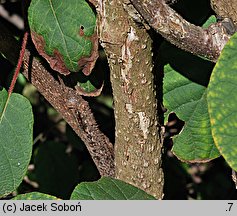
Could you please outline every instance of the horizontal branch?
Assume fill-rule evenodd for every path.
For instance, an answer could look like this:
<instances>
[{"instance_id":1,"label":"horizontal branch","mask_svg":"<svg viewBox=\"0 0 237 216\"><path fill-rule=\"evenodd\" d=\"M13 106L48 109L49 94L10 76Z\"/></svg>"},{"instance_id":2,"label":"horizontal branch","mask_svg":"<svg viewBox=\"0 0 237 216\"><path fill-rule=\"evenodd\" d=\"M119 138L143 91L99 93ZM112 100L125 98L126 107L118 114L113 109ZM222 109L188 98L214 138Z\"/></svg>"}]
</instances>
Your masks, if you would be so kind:
<instances>
[{"instance_id":1,"label":"horizontal branch","mask_svg":"<svg viewBox=\"0 0 237 216\"><path fill-rule=\"evenodd\" d=\"M194 25L190 23L184 19L175 11L167 5L165 0L158 0L154 1L148 0L130 0L136 9L143 17L148 23L152 27L166 39L170 42L178 47L194 54L209 58L210 60L215 62L219 56L221 51L228 40L229 40L230 36L222 23L220 22L213 24L206 29Z\"/></svg>"},{"instance_id":2,"label":"horizontal branch","mask_svg":"<svg viewBox=\"0 0 237 216\"><path fill-rule=\"evenodd\" d=\"M59 83L43 65L39 60L32 56L30 52L26 50L23 61L23 74L37 89L45 98L62 116L65 120L73 129L85 144L89 152L99 171L102 176L114 176L115 169L114 164L114 156L113 145L105 135L100 131L89 106L88 102L83 99L75 90L64 85L64 83ZM5 31L0 31L0 52L4 54L13 64L16 64L18 55L12 53L18 53L19 43L15 40L14 40L12 35L8 33L5 28ZM2 29L2 24L0 24L0 28Z\"/></svg>"}]
</instances>

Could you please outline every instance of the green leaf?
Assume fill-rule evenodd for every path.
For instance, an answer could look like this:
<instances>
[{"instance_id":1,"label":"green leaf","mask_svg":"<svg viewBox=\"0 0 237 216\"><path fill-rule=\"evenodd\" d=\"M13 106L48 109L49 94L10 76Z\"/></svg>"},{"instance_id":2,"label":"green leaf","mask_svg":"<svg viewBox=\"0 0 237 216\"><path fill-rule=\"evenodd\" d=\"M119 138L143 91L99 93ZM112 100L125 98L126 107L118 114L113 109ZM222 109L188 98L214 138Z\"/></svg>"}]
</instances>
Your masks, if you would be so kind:
<instances>
[{"instance_id":1,"label":"green leaf","mask_svg":"<svg viewBox=\"0 0 237 216\"><path fill-rule=\"evenodd\" d=\"M103 104L110 109L113 109L113 97L110 95L105 95L101 94L100 96L96 98L99 103Z\"/></svg>"},{"instance_id":2,"label":"green leaf","mask_svg":"<svg viewBox=\"0 0 237 216\"><path fill-rule=\"evenodd\" d=\"M80 199L85 200L147 200L145 199L150 200L155 199L154 197L139 189L135 187L120 180L118 180L108 177L102 177L101 179L95 182L84 182L78 185L74 190L71 196L71 199L74 200Z\"/></svg>"},{"instance_id":3,"label":"green leaf","mask_svg":"<svg viewBox=\"0 0 237 216\"><path fill-rule=\"evenodd\" d=\"M180 73L182 75L192 81L201 85L206 86L208 85L210 77L210 75L213 69L214 65L213 63L204 59L187 52L182 50L171 44L165 41L166 42L163 42L159 50L159 53L161 53L161 58L165 63L166 64L170 64L172 68L174 68L176 72Z\"/></svg>"},{"instance_id":4,"label":"green leaf","mask_svg":"<svg viewBox=\"0 0 237 216\"><path fill-rule=\"evenodd\" d=\"M13 93L9 99L7 91L3 89L0 93L0 197L1 197L15 190L19 185L22 181L27 169L31 156L33 141L33 117L31 105L28 100L24 97L18 94Z\"/></svg>"},{"instance_id":5,"label":"green leaf","mask_svg":"<svg viewBox=\"0 0 237 216\"><path fill-rule=\"evenodd\" d=\"M11 200L60 200L57 197L46 194L41 193L37 192L33 192L29 193L23 194L18 195Z\"/></svg>"},{"instance_id":6,"label":"green leaf","mask_svg":"<svg viewBox=\"0 0 237 216\"><path fill-rule=\"evenodd\" d=\"M100 95L103 88L103 83L99 89L98 89L92 84L90 80L88 80L84 83L80 82L78 82L76 87L75 87L78 93L84 96L94 96L92 97L98 96Z\"/></svg>"},{"instance_id":7,"label":"green leaf","mask_svg":"<svg viewBox=\"0 0 237 216\"><path fill-rule=\"evenodd\" d=\"M78 87L79 85L84 91L88 93L91 92L95 91L96 89L94 85L89 81L91 80L88 80L84 83L78 83Z\"/></svg>"},{"instance_id":8,"label":"green leaf","mask_svg":"<svg viewBox=\"0 0 237 216\"><path fill-rule=\"evenodd\" d=\"M34 43L38 51L50 64L52 68L66 75L70 73L70 71L75 72L79 71L84 65L93 63L92 58L97 58L94 52L97 47L98 42L95 31L96 19L95 14L85 0L69 0L65 1L51 0L32 0L28 12L28 18L31 31L31 35ZM85 70L89 70L89 67L85 67Z\"/></svg>"},{"instance_id":9,"label":"green leaf","mask_svg":"<svg viewBox=\"0 0 237 216\"><path fill-rule=\"evenodd\" d=\"M213 159L219 156L219 153L214 144L212 137L210 123L207 106L206 95L206 87L193 82L181 75L175 71L168 65L165 67L164 86L163 84L164 102L163 100L164 106L168 109L167 113L175 112L177 116L185 122L185 124L182 132L174 138L174 145L172 150L175 155L180 159L184 161L193 162L205 162L209 160Z\"/></svg>"},{"instance_id":10,"label":"green leaf","mask_svg":"<svg viewBox=\"0 0 237 216\"><path fill-rule=\"evenodd\" d=\"M60 142L46 141L48 142L41 143L35 152L34 159L35 168L32 173L33 181L36 181L39 185L39 191L45 193L54 195L58 197L66 199L69 198L71 193L74 186L78 181L78 165L79 167L77 156L74 154L68 154L66 151L66 145Z\"/></svg>"},{"instance_id":11,"label":"green leaf","mask_svg":"<svg viewBox=\"0 0 237 216\"><path fill-rule=\"evenodd\" d=\"M207 96L208 102L208 108L210 116L211 122L212 132L215 143L220 152L227 162L236 172L237 170L237 114L236 116L237 108L237 45L237 33L235 33L227 43L222 52L218 60L211 76L210 83L209 83Z\"/></svg>"},{"instance_id":12,"label":"green leaf","mask_svg":"<svg viewBox=\"0 0 237 216\"><path fill-rule=\"evenodd\" d=\"M216 17L213 15L212 16L211 15L205 23L204 23L202 27L204 28L208 28L211 24L218 22L217 21Z\"/></svg>"}]
</instances>

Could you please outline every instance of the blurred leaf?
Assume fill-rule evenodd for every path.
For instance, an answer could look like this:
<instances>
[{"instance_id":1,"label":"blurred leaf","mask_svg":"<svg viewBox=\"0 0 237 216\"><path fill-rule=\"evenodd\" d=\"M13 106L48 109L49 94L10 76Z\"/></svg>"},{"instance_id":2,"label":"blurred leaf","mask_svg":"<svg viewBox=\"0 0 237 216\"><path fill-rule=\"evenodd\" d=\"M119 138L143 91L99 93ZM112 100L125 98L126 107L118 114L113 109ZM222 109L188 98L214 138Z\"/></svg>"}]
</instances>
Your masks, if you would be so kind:
<instances>
[{"instance_id":1,"label":"blurred leaf","mask_svg":"<svg viewBox=\"0 0 237 216\"><path fill-rule=\"evenodd\" d=\"M93 36L95 28L96 20L95 14L85 0L69 0L65 1L51 0L32 0L28 12L28 18L31 31L31 35L34 43L38 51L50 64L53 69L56 70L65 75L69 74L70 71L75 72L79 71L80 67L92 62L89 58L93 52L92 51L95 41L93 41Z\"/></svg>"},{"instance_id":2,"label":"blurred leaf","mask_svg":"<svg viewBox=\"0 0 237 216\"><path fill-rule=\"evenodd\" d=\"M74 190L71 196L71 199L76 200L74 199L91 200L152 200L156 199L154 197L139 189L131 185L120 180L118 180L108 177L102 177L101 179L95 182L84 182L78 185Z\"/></svg>"},{"instance_id":3,"label":"blurred leaf","mask_svg":"<svg viewBox=\"0 0 237 216\"><path fill-rule=\"evenodd\" d=\"M60 200L57 197L46 194L41 193L37 192L33 192L29 193L23 194L18 195L11 200Z\"/></svg>"},{"instance_id":4,"label":"blurred leaf","mask_svg":"<svg viewBox=\"0 0 237 216\"><path fill-rule=\"evenodd\" d=\"M78 163L76 155L66 153L66 147L63 143L57 142L52 142L48 141L40 144L38 150L37 148L36 154L34 159L35 169L33 173L35 177L34 181L36 181L39 185L39 191L45 193L54 195L58 197L64 198L68 198L77 182L78 178Z\"/></svg>"},{"instance_id":5,"label":"blurred leaf","mask_svg":"<svg viewBox=\"0 0 237 216\"><path fill-rule=\"evenodd\" d=\"M175 112L177 116L185 122L185 124L182 132L174 138L174 145L172 149L173 153L180 159L184 161L193 162L205 162L209 160L213 159L219 156L219 153L214 144L212 137L206 99L206 88L189 80L181 75L175 71L168 65L165 68L164 83L163 87L164 97L164 106L168 109L167 113Z\"/></svg>"},{"instance_id":6,"label":"blurred leaf","mask_svg":"<svg viewBox=\"0 0 237 216\"><path fill-rule=\"evenodd\" d=\"M39 94L36 88L36 87L31 84L30 85L29 83L25 85L23 91L22 90L22 95L23 95L30 101L32 105L37 105L37 104L39 101Z\"/></svg>"},{"instance_id":7,"label":"blurred leaf","mask_svg":"<svg viewBox=\"0 0 237 216\"><path fill-rule=\"evenodd\" d=\"M110 95L105 95L101 94L98 98L97 96L97 101L100 103L104 104L106 106L111 109L113 109L113 97Z\"/></svg>"},{"instance_id":8,"label":"blurred leaf","mask_svg":"<svg viewBox=\"0 0 237 216\"><path fill-rule=\"evenodd\" d=\"M208 110L210 115L212 130L212 134L216 145L222 155L230 166L237 172L237 114L236 116L237 108L237 78L236 74L237 70L237 33L235 33L227 43L222 52L218 60L211 76L210 83L209 83L207 96L208 102Z\"/></svg>"},{"instance_id":9,"label":"blurred leaf","mask_svg":"<svg viewBox=\"0 0 237 216\"><path fill-rule=\"evenodd\" d=\"M0 93L0 197L1 197L15 190L19 185L22 181L27 169L31 156L33 140L33 117L31 105L27 99L21 95L13 93L9 99L7 91L3 89Z\"/></svg>"}]
</instances>

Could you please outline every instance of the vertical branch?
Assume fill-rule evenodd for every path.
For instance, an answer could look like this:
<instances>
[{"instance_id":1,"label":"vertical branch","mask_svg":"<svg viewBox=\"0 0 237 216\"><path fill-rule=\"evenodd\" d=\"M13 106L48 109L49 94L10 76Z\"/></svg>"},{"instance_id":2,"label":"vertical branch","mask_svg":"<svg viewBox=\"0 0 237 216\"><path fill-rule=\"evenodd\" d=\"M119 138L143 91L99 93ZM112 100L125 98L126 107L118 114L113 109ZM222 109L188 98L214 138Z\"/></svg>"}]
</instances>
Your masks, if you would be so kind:
<instances>
[{"instance_id":1,"label":"vertical branch","mask_svg":"<svg viewBox=\"0 0 237 216\"><path fill-rule=\"evenodd\" d=\"M116 124L115 153L115 163L116 177L140 188L160 199L162 198L163 190L163 172L161 166L161 149L163 140L158 125L156 101L152 71L153 69L151 45L152 41L145 29L138 27L129 17L123 7L123 1L115 0L100 0L98 4L97 9L99 16L99 32L101 43L104 48L107 55L111 71L111 77L114 99L114 105Z\"/></svg>"}]
</instances>

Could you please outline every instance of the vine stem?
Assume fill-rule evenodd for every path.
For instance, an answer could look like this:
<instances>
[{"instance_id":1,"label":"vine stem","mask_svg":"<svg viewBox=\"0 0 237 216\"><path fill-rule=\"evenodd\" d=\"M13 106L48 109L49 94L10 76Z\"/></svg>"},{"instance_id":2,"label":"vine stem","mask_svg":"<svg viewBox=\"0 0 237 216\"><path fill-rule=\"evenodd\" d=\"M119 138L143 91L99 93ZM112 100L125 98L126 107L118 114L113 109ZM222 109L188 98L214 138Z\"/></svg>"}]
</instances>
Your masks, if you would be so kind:
<instances>
[{"instance_id":1,"label":"vine stem","mask_svg":"<svg viewBox=\"0 0 237 216\"><path fill-rule=\"evenodd\" d=\"M12 93L17 79L22 65L25 51L28 37L28 32L25 32L24 35L21 48L20 53L18 60L17 66L15 70L14 75L11 82L8 92L8 96L9 98Z\"/></svg>"}]
</instances>

